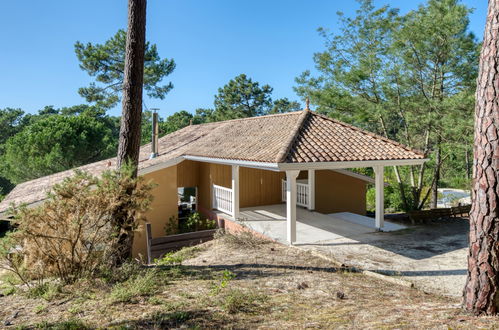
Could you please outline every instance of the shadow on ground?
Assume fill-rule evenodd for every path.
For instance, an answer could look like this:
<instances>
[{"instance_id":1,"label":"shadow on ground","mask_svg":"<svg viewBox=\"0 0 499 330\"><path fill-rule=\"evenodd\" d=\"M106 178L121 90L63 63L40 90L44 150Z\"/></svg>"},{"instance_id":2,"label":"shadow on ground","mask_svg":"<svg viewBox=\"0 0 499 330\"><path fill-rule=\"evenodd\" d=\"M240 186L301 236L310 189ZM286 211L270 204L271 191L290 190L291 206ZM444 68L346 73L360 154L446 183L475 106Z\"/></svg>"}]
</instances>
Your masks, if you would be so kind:
<instances>
[{"instance_id":1,"label":"shadow on ground","mask_svg":"<svg viewBox=\"0 0 499 330\"><path fill-rule=\"evenodd\" d=\"M321 242L310 244L302 244L308 246L330 246L359 245L366 244L401 255L402 256L416 260L425 259L457 250L468 247L469 221L464 218L453 218L455 219L434 221L427 224L411 227L403 230L391 232L374 232L350 237L344 236L354 241L341 241Z\"/></svg>"}]
</instances>

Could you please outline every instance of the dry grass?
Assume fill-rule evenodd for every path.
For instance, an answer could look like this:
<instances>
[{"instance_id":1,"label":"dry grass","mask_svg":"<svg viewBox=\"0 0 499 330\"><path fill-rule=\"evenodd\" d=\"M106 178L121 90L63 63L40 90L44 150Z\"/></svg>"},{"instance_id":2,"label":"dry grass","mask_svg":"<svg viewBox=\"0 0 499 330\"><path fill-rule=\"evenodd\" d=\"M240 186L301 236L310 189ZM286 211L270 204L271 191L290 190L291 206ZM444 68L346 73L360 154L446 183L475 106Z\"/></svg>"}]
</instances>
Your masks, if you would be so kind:
<instances>
[{"instance_id":1,"label":"dry grass","mask_svg":"<svg viewBox=\"0 0 499 330\"><path fill-rule=\"evenodd\" d=\"M0 298L0 321L10 320L15 327L55 326L60 322L68 322L60 329L69 328L72 324L94 328L101 327L143 329L147 328L160 329L172 327L216 328L346 328L350 329L379 328L441 328L491 328L499 326L499 319L488 317L474 317L463 314L459 308L459 301L429 294L358 274L339 271L331 264L306 252L269 242L258 244L233 244L235 240L231 237L218 239L186 253L181 266L163 266L159 268L140 270L141 274L125 281L113 284L99 280L83 282L64 287L55 300L47 301L41 298L32 299L18 293ZM140 290L134 287L134 281L140 281Z\"/></svg>"}]
</instances>

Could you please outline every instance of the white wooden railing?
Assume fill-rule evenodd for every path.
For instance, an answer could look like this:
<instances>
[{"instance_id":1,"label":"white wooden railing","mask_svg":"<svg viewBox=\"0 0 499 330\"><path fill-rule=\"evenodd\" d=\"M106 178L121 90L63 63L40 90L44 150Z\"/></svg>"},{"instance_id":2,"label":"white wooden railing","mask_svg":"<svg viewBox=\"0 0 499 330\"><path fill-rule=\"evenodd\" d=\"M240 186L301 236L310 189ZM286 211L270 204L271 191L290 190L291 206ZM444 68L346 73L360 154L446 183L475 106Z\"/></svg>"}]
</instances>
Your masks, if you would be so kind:
<instances>
[{"instance_id":1,"label":"white wooden railing","mask_svg":"<svg viewBox=\"0 0 499 330\"><path fill-rule=\"evenodd\" d=\"M216 209L229 214L233 214L232 205L232 201L233 193L231 189L213 184L212 187L213 196L212 201L212 209Z\"/></svg>"},{"instance_id":2,"label":"white wooden railing","mask_svg":"<svg viewBox=\"0 0 499 330\"><path fill-rule=\"evenodd\" d=\"M298 182L296 183L297 187L297 202L296 200L297 205L305 207L308 207L309 203L309 185L306 183L302 183ZM286 181L282 179L282 201L285 202L286 200Z\"/></svg>"}]
</instances>

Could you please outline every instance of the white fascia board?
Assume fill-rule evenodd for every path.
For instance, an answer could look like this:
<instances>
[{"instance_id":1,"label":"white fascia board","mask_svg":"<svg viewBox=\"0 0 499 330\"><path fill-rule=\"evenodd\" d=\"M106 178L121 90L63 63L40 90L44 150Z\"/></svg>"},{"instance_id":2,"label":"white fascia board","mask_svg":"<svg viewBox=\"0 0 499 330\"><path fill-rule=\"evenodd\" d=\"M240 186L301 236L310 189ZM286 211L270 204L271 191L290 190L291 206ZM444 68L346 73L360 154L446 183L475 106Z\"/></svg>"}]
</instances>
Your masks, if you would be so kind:
<instances>
[{"instance_id":1,"label":"white fascia board","mask_svg":"<svg viewBox=\"0 0 499 330\"><path fill-rule=\"evenodd\" d=\"M345 175L353 177L364 181L368 183L375 184L375 179L369 176L357 173L349 170L341 169L333 169L335 170L330 170L344 175ZM384 186L385 185L387 188L389 185L389 184L385 182Z\"/></svg>"},{"instance_id":2,"label":"white fascia board","mask_svg":"<svg viewBox=\"0 0 499 330\"><path fill-rule=\"evenodd\" d=\"M240 160L230 159L224 159L208 157L186 155L182 157L188 160L211 163L227 165L236 165L244 167L276 171L279 171L278 163L259 162L251 161Z\"/></svg>"},{"instance_id":3,"label":"white fascia board","mask_svg":"<svg viewBox=\"0 0 499 330\"><path fill-rule=\"evenodd\" d=\"M144 168L138 170L138 175L143 175L157 171L163 169L176 165L183 161L185 159L182 157L178 157L151 166Z\"/></svg>"},{"instance_id":4,"label":"white fascia board","mask_svg":"<svg viewBox=\"0 0 499 330\"><path fill-rule=\"evenodd\" d=\"M347 176L350 176L359 179L363 181L374 184L375 183L375 179L366 175L364 175L357 173L344 169L333 169L335 170L330 170Z\"/></svg>"},{"instance_id":5,"label":"white fascia board","mask_svg":"<svg viewBox=\"0 0 499 330\"><path fill-rule=\"evenodd\" d=\"M427 159L408 159L406 160L383 160L361 161L349 161L327 162L319 162L297 163L279 163L278 165L279 169L283 171L290 170L325 169L340 169L357 168L379 166L393 166L416 165L420 165L429 160Z\"/></svg>"}]
</instances>

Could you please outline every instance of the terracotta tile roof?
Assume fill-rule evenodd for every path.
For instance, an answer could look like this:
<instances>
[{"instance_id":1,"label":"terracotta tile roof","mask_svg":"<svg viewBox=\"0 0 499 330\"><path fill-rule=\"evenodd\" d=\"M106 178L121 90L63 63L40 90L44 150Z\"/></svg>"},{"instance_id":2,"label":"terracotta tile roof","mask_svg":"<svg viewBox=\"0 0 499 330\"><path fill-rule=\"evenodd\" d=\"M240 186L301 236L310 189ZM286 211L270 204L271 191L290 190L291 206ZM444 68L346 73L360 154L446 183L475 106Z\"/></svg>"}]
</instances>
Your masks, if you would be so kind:
<instances>
[{"instance_id":1,"label":"terracotta tile roof","mask_svg":"<svg viewBox=\"0 0 499 330\"><path fill-rule=\"evenodd\" d=\"M309 111L298 111L289 113L233 120L189 126L159 139L159 156L149 160L151 149L149 144L141 147L139 162L139 171L186 155L226 159L278 163L294 163L380 160L422 159L424 154L393 141L349 125ZM72 174L74 170L69 170L19 184L0 204L0 212L6 211L11 203L33 203L43 200L52 186ZM87 171L95 175L115 166L117 160L113 158L80 167L79 169Z\"/></svg>"},{"instance_id":2,"label":"terracotta tile roof","mask_svg":"<svg viewBox=\"0 0 499 330\"><path fill-rule=\"evenodd\" d=\"M411 149L401 144L391 140L360 129L356 127L315 113L311 113L300 128L296 138L287 155L285 162L292 163L315 162L357 161L382 160L422 159L423 155L420 151Z\"/></svg>"}]
</instances>

